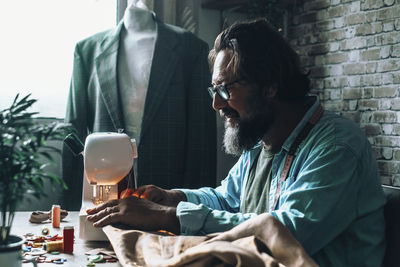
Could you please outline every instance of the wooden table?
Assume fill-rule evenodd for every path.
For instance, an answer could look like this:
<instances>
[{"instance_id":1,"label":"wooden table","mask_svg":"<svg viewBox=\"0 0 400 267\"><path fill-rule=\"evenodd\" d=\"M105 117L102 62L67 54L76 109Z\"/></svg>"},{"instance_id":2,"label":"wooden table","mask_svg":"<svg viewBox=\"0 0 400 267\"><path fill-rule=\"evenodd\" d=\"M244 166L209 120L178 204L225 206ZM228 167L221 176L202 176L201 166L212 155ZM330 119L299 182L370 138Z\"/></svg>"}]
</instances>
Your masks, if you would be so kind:
<instances>
[{"instance_id":1,"label":"wooden table","mask_svg":"<svg viewBox=\"0 0 400 267\"><path fill-rule=\"evenodd\" d=\"M53 228L50 222L39 224L34 224L29 222L29 219L31 212L16 212L13 225L10 233L14 235L22 236L28 233L32 233L36 235L40 235L42 228L47 227L50 231L50 235L58 234L62 235L62 228L65 226L70 225L74 226L75 239L74 248L74 253L72 254L61 253L57 255L44 254L52 258L58 257L67 259L67 261L62 265L51 263L39 263L38 266L86 266L89 262L84 252L97 248L106 248L110 246L109 242L90 241L90 242L79 239L79 212L69 212L68 216L62 221L61 220L60 228ZM122 266L118 263L99 263L95 266L106 267L118 267ZM24 263L23 266L34 266L30 263Z\"/></svg>"}]
</instances>

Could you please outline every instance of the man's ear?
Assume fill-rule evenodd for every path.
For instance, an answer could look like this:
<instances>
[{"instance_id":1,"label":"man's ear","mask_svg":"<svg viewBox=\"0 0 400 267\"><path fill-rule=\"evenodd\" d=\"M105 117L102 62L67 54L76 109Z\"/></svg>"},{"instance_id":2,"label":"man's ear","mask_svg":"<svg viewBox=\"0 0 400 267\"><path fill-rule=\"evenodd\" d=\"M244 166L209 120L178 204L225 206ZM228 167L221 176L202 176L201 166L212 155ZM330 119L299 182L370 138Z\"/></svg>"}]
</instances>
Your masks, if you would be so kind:
<instances>
[{"instance_id":1,"label":"man's ear","mask_svg":"<svg viewBox=\"0 0 400 267\"><path fill-rule=\"evenodd\" d=\"M271 99L275 97L277 93L278 90L276 85L272 85L272 86L264 88L263 92L263 96L269 99Z\"/></svg>"}]
</instances>

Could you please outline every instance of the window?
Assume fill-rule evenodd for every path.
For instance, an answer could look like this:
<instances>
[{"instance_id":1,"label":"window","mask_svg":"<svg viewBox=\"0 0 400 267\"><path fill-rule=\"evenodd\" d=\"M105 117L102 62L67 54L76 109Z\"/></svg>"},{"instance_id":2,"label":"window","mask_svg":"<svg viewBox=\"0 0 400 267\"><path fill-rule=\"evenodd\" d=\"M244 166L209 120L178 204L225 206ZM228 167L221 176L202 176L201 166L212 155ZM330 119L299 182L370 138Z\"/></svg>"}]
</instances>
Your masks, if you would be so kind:
<instances>
[{"instance_id":1,"label":"window","mask_svg":"<svg viewBox=\"0 0 400 267\"><path fill-rule=\"evenodd\" d=\"M51 117L60 118L64 117L73 63L73 53L76 42L104 30L115 27L117 19L117 0L18 0L0 1L0 30L1 34L0 47L0 110L9 106L17 93L24 95L32 92L32 98L38 99L33 111L38 111L40 117Z\"/></svg>"}]
</instances>

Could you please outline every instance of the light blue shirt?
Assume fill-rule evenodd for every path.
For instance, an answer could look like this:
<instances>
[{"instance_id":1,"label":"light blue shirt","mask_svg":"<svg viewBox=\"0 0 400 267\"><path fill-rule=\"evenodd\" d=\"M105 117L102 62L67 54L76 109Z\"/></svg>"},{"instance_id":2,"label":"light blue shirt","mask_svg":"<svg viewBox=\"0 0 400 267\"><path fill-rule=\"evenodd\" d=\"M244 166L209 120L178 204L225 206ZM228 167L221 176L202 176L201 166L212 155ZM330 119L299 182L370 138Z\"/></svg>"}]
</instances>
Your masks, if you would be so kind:
<instances>
[{"instance_id":1,"label":"light blue shirt","mask_svg":"<svg viewBox=\"0 0 400 267\"><path fill-rule=\"evenodd\" d=\"M357 124L330 111L324 111L323 115L298 148L286 181L281 184L281 196L277 209L270 213L282 222L320 266L381 266L385 250L383 209L385 199L381 186L377 165L369 142ZM244 153L230 171L219 187L214 189L206 187L195 190L178 189L186 194L187 202L180 202L177 207L177 213L181 226L181 234L196 235L225 231L257 215L252 213L243 214L239 212L250 169L261 148L260 143L250 151ZM273 210L274 198L283 164L292 143L319 105L317 98L302 120L284 143L282 149L274 158L272 168L272 178L269 196L270 210Z\"/></svg>"}]
</instances>

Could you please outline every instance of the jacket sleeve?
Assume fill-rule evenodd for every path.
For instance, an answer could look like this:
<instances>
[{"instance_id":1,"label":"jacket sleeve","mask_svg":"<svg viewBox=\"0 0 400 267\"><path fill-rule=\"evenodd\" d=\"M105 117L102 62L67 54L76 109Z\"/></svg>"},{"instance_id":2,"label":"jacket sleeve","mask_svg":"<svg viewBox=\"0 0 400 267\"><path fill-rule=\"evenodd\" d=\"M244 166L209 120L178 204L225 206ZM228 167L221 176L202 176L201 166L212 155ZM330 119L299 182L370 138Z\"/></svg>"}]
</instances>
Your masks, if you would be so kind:
<instances>
[{"instance_id":1,"label":"jacket sleeve","mask_svg":"<svg viewBox=\"0 0 400 267\"><path fill-rule=\"evenodd\" d=\"M83 143L88 133L87 111L87 90L88 76L81 55L78 43L75 48L74 57L72 78L71 79L66 111L65 122L71 124L74 129ZM69 188L64 192L63 203L64 207L69 210L79 210L81 205L83 174L83 160L81 156L75 157L69 149L63 144L62 153L62 177Z\"/></svg>"},{"instance_id":2,"label":"jacket sleeve","mask_svg":"<svg viewBox=\"0 0 400 267\"><path fill-rule=\"evenodd\" d=\"M189 77L187 93L186 109L187 111L186 123L187 125L186 129L185 168L185 183L181 186L191 188L198 188L202 186L215 186L216 178L216 114L212 107L212 102L207 91L207 86L211 83L211 78L207 60L208 51L208 47L206 43L194 37L189 39L189 51L192 53L191 62L186 62L189 71L186 76ZM195 49L190 47L197 47Z\"/></svg>"}]
</instances>

